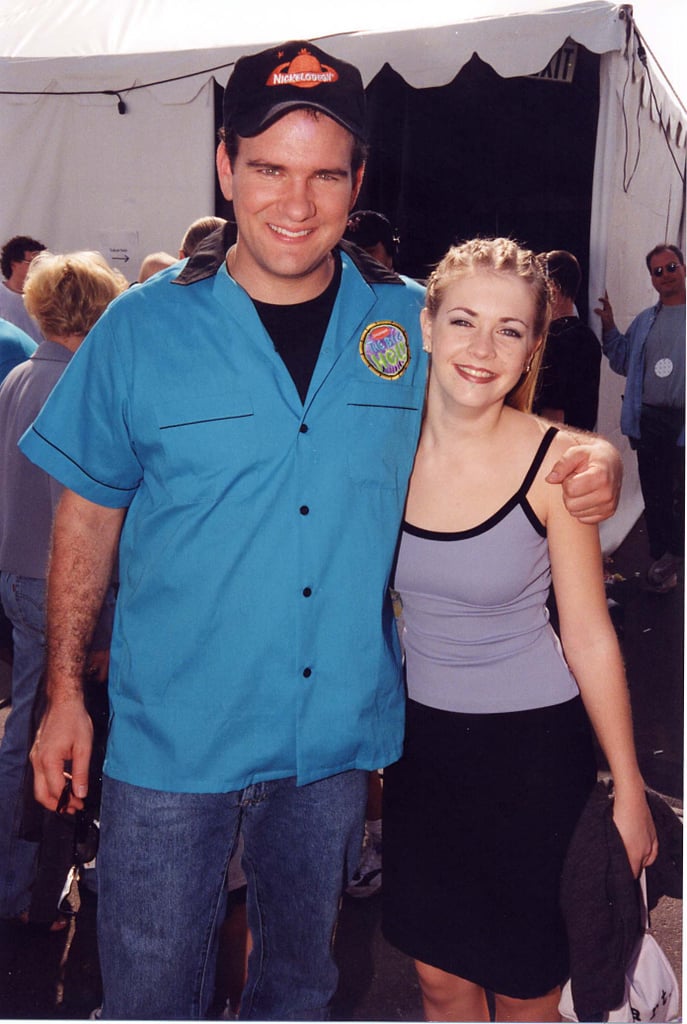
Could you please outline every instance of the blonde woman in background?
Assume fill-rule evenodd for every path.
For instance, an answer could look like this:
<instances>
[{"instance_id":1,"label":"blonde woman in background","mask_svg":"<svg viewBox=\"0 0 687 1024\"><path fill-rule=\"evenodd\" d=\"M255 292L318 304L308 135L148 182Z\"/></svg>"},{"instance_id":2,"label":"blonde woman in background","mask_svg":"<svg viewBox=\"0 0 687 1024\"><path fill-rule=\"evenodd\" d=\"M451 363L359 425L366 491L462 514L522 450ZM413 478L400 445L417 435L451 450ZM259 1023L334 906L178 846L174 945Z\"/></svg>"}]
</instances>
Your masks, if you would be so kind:
<instances>
[{"instance_id":1,"label":"blonde woman in background","mask_svg":"<svg viewBox=\"0 0 687 1024\"><path fill-rule=\"evenodd\" d=\"M128 286L122 274L111 269L99 252L85 252L57 255L44 250L34 257L26 277L24 297L27 310L37 322L45 339L30 358L13 369L0 386L0 595L5 612L12 623L13 655L11 709L0 748L0 916L25 922L36 920L30 913L32 888L36 871L38 844L19 837L24 780L31 738L31 714L44 662L46 637L45 599L48 550L53 514L63 487L22 455L16 443L37 415L80 343L111 301ZM85 669L94 678L106 679L110 629L111 600L109 601ZM44 924L56 931L67 923L54 906L54 916Z\"/></svg>"}]
</instances>

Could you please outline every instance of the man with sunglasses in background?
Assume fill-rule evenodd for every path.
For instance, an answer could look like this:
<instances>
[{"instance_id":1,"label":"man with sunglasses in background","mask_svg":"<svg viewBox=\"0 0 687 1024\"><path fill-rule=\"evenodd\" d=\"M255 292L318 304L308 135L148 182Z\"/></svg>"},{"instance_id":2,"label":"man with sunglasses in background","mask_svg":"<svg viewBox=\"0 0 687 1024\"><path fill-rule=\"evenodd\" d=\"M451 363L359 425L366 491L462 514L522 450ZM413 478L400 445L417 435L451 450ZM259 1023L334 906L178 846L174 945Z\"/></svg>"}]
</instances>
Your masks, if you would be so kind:
<instances>
[{"instance_id":1,"label":"man with sunglasses in background","mask_svg":"<svg viewBox=\"0 0 687 1024\"><path fill-rule=\"evenodd\" d=\"M622 334L615 325L612 308L606 293L595 311L601 318L603 351L612 369L628 379L621 412L621 429L637 452L639 477L645 505L645 518L651 558L646 580L653 591L662 593L677 587L677 568L684 553L684 412L685 386L685 269L683 253L674 245L658 244L646 255L646 263L659 300L655 305L643 310L631 323L626 333Z\"/></svg>"}]
</instances>

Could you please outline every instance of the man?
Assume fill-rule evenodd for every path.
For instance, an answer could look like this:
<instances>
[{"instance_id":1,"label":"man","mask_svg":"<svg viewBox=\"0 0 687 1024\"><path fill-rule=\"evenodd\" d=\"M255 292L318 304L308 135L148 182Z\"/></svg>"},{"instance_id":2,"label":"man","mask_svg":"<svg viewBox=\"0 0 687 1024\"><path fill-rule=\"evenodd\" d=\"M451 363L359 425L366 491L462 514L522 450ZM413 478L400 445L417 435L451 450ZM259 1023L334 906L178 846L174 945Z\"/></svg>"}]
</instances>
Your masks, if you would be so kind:
<instances>
[{"instance_id":1,"label":"man","mask_svg":"<svg viewBox=\"0 0 687 1024\"><path fill-rule=\"evenodd\" d=\"M389 269L394 268L396 250L398 244L388 218L379 212L371 210L354 211L349 219L344 238L354 243Z\"/></svg>"},{"instance_id":2,"label":"man","mask_svg":"<svg viewBox=\"0 0 687 1024\"><path fill-rule=\"evenodd\" d=\"M594 311L601 317L603 350L612 369L628 379L621 411L621 430L637 453L639 477L645 505L645 517L651 560L647 575L648 586L661 594L676 587L678 566L684 552L684 421L685 379L685 269L683 253L676 245L658 244L646 255L646 265L660 301L643 311L633 320L625 334L618 331L607 294L598 300L602 305Z\"/></svg>"},{"instance_id":3,"label":"man","mask_svg":"<svg viewBox=\"0 0 687 1024\"><path fill-rule=\"evenodd\" d=\"M99 944L104 985L103 1017L202 1017L212 993L212 935L220 910L225 867L241 830L253 948L240 1013L247 1019L324 1019L338 979L331 949L341 890L358 864L368 772L399 757L403 726L402 684L388 580L422 413L426 369L418 330L422 290L340 241L363 178L365 151L364 91L358 70L306 42L294 42L239 60L224 93L224 137L216 154L221 191L233 204L239 238L226 253L227 226L209 238L183 268L171 268L118 300L85 342L35 426L22 441L23 450L67 485L55 524L50 582L49 705L32 757L39 799L53 808L62 789L64 760L72 758L72 808L84 797L90 734L80 692L81 655L121 532L120 583L110 677L112 715L104 782L99 860ZM573 504L585 517L597 517L598 495L588 496L591 469L570 482ZM588 462L577 448L560 475Z\"/></svg>"},{"instance_id":4,"label":"man","mask_svg":"<svg viewBox=\"0 0 687 1024\"><path fill-rule=\"evenodd\" d=\"M40 343L43 339L39 326L26 310L23 298L24 285L27 273L32 261L39 252L45 250L45 244L27 236L15 236L6 242L1 251L0 258L2 273L5 279L0 286L0 317L13 323L31 337L36 343Z\"/></svg>"},{"instance_id":5,"label":"man","mask_svg":"<svg viewBox=\"0 0 687 1024\"><path fill-rule=\"evenodd\" d=\"M597 417L601 358L601 348L593 331L582 322L576 312L575 303L581 281L581 270L576 257L566 250L556 250L540 255L546 267L553 294L552 320L547 337L543 360L542 373L535 402L535 411L548 419L590 431L594 429Z\"/></svg>"}]
</instances>

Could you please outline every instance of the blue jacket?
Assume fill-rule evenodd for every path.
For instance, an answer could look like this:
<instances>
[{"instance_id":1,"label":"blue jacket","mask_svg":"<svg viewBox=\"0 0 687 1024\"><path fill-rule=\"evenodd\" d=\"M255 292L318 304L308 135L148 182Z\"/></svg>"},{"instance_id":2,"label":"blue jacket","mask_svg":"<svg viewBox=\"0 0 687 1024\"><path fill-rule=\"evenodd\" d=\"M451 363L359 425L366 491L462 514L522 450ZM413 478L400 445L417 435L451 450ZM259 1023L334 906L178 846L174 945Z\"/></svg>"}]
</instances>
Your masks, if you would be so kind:
<instances>
[{"instance_id":1,"label":"blue jacket","mask_svg":"<svg viewBox=\"0 0 687 1024\"><path fill-rule=\"evenodd\" d=\"M661 302L644 310L633 320L624 336L615 327L602 342L603 353L608 357L611 369L627 378L627 387L623 399L620 422L622 433L635 441L640 438L640 423L645 365L646 341L661 308ZM685 442L684 426L676 443L682 447Z\"/></svg>"},{"instance_id":2,"label":"blue jacket","mask_svg":"<svg viewBox=\"0 0 687 1024\"><path fill-rule=\"evenodd\" d=\"M640 422L645 363L645 352L647 338L662 305L659 303L642 311L633 321L625 334L614 328L603 338L602 345L603 352L608 358L611 370L627 378L627 385L623 399L620 424L623 435L636 439L640 439Z\"/></svg>"}]
</instances>

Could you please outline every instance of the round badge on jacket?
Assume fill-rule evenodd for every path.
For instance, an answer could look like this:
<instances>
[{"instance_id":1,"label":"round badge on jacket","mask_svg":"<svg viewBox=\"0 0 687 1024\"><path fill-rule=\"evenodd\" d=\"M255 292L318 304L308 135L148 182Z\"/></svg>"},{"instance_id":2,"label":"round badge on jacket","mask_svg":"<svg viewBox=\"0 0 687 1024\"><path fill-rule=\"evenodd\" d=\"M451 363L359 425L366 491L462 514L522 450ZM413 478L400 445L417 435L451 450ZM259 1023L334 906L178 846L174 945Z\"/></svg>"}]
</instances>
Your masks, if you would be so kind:
<instances>
[{"instance_id":1,"label":"round badge on jacket","mask_svg":"<svg viewBox=\"0 0 687 1024\"><path fill-rule=\"evenodd\" d=\"M662 358L657 361L654 368L654 372L657 377L662 379L670 376L673 370L673 364L671 359L666 357L667 358Z\"/></svg>"},{"instance_id":2,"label":"round badge on jacket","mask_svg":"<svg viewBox=\"0 0 687 1024\"><path fill-rule=\"evenodd\" d=\"M379 321L366 326L360 340L360 356L371 371L380 377L387 379L398 379L406 370L410 361L410 352L407 333L399 324L391 321Z\"/></svg>"}]
</instances>

